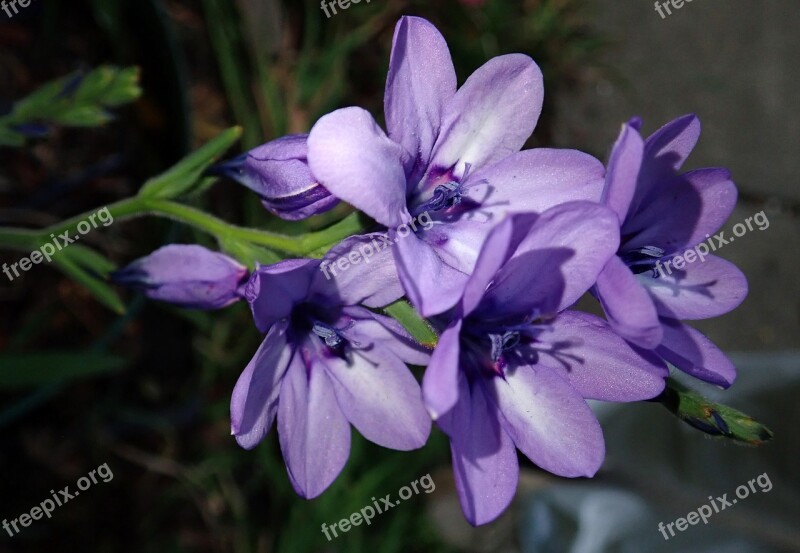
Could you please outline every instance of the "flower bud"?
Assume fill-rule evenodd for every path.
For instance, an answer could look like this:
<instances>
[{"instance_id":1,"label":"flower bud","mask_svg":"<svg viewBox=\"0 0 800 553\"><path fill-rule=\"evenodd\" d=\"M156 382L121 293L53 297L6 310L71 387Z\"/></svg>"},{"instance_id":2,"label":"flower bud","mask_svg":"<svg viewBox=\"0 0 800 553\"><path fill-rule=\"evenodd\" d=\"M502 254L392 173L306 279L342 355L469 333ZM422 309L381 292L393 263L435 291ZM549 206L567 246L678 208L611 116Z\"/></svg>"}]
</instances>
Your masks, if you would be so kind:
<instances>
[{"instance_id":1,"label":"flower bud","mask_svg":"<svg viewBox=\"0 0 800 553\"><path fill-rule=\"evenodd\" d=\"M248 277L248 269L227 256L196 245L168 245L157 250L145 257L137 260L120 270L112 273L111 277L114 282L140 290L149 298L167 302L183 307L208 310L221 308L241 299L239 290Z\"/></svg>"},{"instance_id":2,"label":"flower bud","mask_svg":"<svg viewBox=\"0 0 800 553\"><path fill-rule=\"evenodd\" d=\"M330 210L337 204L338 200L316 181L310 170L307 160L307 134L285 136L262 145L231 161L216 167L217 171L235 180L259 194L266 209L285 220L300 220Z\"/></svg>"}]
</instances>

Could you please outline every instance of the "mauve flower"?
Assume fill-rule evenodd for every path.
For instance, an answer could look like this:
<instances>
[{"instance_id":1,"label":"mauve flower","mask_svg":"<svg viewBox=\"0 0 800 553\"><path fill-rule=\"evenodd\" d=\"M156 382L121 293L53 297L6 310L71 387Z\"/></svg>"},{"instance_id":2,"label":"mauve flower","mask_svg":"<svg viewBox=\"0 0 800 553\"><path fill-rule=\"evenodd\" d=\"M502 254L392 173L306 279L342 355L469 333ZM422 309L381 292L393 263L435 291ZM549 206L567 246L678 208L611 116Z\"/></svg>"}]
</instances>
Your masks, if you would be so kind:
<instances>
[{"instance_id":1,"label":"mauve flower","mask_svg":"<svg viewBox=\"0 0 800 553\"><path fill-rule=\"evenodd\" d=\"M214 172L225 175L254 191L261 197L263 206L277 216L287 220L299 220L330 210L340 202L316 181L309 168L307 160L307 134L285 136L262 145L231 161L216 166Z\"/></svg>"},{"instance_id":2,"label":"mauve flower","mask_svg":"<svg viewBox=\"0 0 800 553\"><path fill-rule=\"evenodd\" d=\"M491 522L505 510L514 496L518 478L517 448L540 467L561 477L593 476L603 461L605 450L601 427L584 399L626 402L653 398L663 390L667 366L651 352L635 349L614 333L606 322L598 317L566 309L590 288L605 263L618 250L618 225L614 213L599 204L571 202L550 209L542 214L514 214L493 228L481 251L474 270L432 357L422 382L426 405L450 439L456 487L466 520L475 525Z\"/></svg>"},{"instance_id":3,"label":"mauve flower","mask_svg":"<svg viewBox=\"0 0 800 553\"><path fill-rule=\"evenodd\" d=\"M403 296L390 253L384 251L329 278L320 269L321 263L334 261L358 246L367 246L376 236L350 237L332 250L322 259L295 259L257 268L245 289L258 329L267 334L261 346L238 380L231 401L231 432L242 447L253 448L261 441L277 417L279 439L290 480L298 494L308 499L320 495L340 473L350 453L351 423L367 439L386 448L409 450L421 447L426 441L432 424L423 404L419 385L405 364L425 365L429 356L396 321L366 309L383 306Z\"/></svg>"},{"instance_id":4,"label":"mauve flower","mask_svg":"<svg viewBox=\"0 0 800 553\"><path fill-rule=\"evenodd\" d=\"M367 111L354 107L340 109L321 118L311 130L308 141L308 161L314 175L334 195L351 204L392 230L427 211L435 223L431 229L418 229L410 236L398 241L394 250L399 275L408 296L423 316L441 313L454 305L463 290L486 234L508 211L541 211L568 200L599 200L602 186L602 163L578 151L542 149L519 151L534 129L542 108L543 86L541 71L529 57L517 53L493 58L475 72L457 92L455 72L445 40L431 23L416 17L402 17L396 27L384 102L388 137Z\"/></svg>"},{"instance_id":5,"label":"mauve flower","mask_svg":"<svg viewBox=\"0 0 800 553\"><path fill-rule=\"evenodd\" d=\"M168 302L182 307L208 310L222 308L240 299L240 287L247 278L248 269L229 257L197 245L167 245L115 272L110 276L114 282L142 291L148 298Z\"/></svg>"},{"instance_id":6,"label":"mauve flower","mask_svg":"<svg viewBox=\"0 0 800 553\"><path fill-rule=\"evenodd\" d=\"M743 302L748 290L746 278L736 266L714 255L686 264L684 268L664 267L673 257L705 241L718 230L731 214L737 200L737 191L728 171L721 168L706 168L678 174L680 168L695 146L700 134L700 122L694 115L688 115L670 122L644 141L639 133L641 121L636 118L624 126L610 157L602 201L617 213L622 238L619 250L600 274L594 290L604 309L611 326L623 337L643 347L652 348L677 367L703 380L727 387L735 377L735 368L705 336L678 321L711 318L728 312Z\"/></svg>"}]
</instances>

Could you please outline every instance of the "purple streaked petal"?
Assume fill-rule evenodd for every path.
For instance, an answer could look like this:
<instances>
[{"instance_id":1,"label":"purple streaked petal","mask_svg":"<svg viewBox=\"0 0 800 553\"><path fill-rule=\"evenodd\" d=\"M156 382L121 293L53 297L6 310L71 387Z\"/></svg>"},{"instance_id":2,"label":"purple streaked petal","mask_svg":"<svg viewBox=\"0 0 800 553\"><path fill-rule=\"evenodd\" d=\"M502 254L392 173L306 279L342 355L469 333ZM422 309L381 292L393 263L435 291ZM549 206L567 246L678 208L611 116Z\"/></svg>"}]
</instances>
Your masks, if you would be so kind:
<instances>
[{"instance_id":1,"label":"purple streaked petal","mask_svg":"<svg viewBox=\"0 0 800 553\"><path fill-rule=\"evenodd\" d=\"M500 161L471 173L464 186L466 197L481 203L480 212L489 212L497 219L510 212L540 212L563 203L580 200L599 201L602 192L604 168L600 161L589 155L578 151L540 148L513 153Z\"/></svg>"},{"instance_id":2,"label":"purple streaked petal","mask_svg":"<svg viewBox=\"0 0 800 553\"><path fill-rule=\"evenodd\" d=\"M417 343L401 324L391 317L380 315L362 307L353 306L342 309L343 315L356 322L348 328L349 322L345 321L336 324L336 328L344 328L341 333L349 342L361 344L357 347L369 349L375 344L387 350L406 363L422 366L428 364L431 354L429 350Z\"/></svg>"},{"instance_id":3,"label":"purple streaked petal","mask_svg":"<svg viewBox=\"0 0 800 553\"><path fill-rule=\"evenodd\" d=\"M498 273L475 312L490 318L495 315L509 316L530 314L537 309L545 314L553 314L575 303L595 282L600 272L618 248L618 222L615 213L602 205L586 202L571 202L547 210L536 221L511 258Z\"/></svg>"},{"instance_id":4,"label":"purple streaked petal","mask_svg":"<svg viewBox=\"0 0 800 553\"><path fill-rule=\"evenodd\" d=\"M467 280L467 275L445 263L431 245L412 234L397 241L394 250L398 273L407 295L420 314L425 317L441 313L456 305L460 298Z\"/></svg>"},{"instance_id":5,"label":"purple streaked petal","mask_svg":"<svg viewBox=\"0 0 800 553\"><path fill-rule=\"evenodd\" d=\"M512 440L501 424L498 412L486 395L480 382L467 383L467 379L462 374L459 379L458 400L452 411L442 417L437 424L450 436L453 469L457 491L461 507L466 519L473 525L482 525L490 522L502 514L513 500L518 482L519 468L516 449Z\"/></svg>"},{"instance_id":6,"label":"purple streaked petal","mask_svg":"<svg viewBox=\"0 0 800 553\"><path fill-rule=\"evenodd\" d=\"M708 168L689 172L663 182L660 193L652 197L651 201L638 212L631 215L622 228L623 250L628 251L652 245L662 249L668 254L696 245L718 230L728 218L736 204L737 190L727 170L720 168Z\"/></svg>"},{"instance_id":7,"label":"purple streaked petal","mask_svg":"<svg viewBox=\"0 0 800 553\"><path fill-rule=\"evenodd\" d=\"M644 141L636 128L629 123L624 125L610 156L601 203L606 205L617 213L620 223L626 220L629 208L637 187L637 182L642 162L644 149Z\"/></svg>"},{"instance_id":8,"label":"purple streaked petal","mask_svg":"<svg viewBox=\"0 0 800 553\"><path fill-rule=\"evenodd\" d=\"M686 373L701 380L726 388L733 384L736 377L736 371L735 367L723 352L712 343L708 338L698 331L676 320L663 318L664 336L662 345L655 351L667 361Z\"/></svg>"},{"instance_id":9,"label":"purple streaked petal","mask_svg":"<svg viewBox=\"0 0 800 553\"><path fill-rule=\"evenodd\" d=\"M319 356L324 354L314 339L309 339L297 352L282 382L278 410L278 423L279 439L290 480L296 492L307 500L316 497L326 490L342 470L349 456L351 435L350 425L339 407L328 375L319 361Z\"/></svg>"},{"instance_id":10,"label":"purple streaked petal","mask_svg":"<svg viewBox=\"0 0 800 553\"><path fill-rule=\"evenodd\" d=\"M735 265L719 257L708 255L703 262L698 260L688 264L681 270L673 268L674 258L670 261L670 265L662 264L659 278L652 278L649 273L637 275L637 279L646 286L661 316L684 320L695 320L711 318L727 313L742 303L748 293L748 285L746 277Z\"/></svg>"},{"instance_id":11,"label":"purple streaked petal","mask_svg":"<svg viewBox=\"0 0 800 553\"><path fill-rule=\"evenodd\" d=\"M635 213L641 208L646 206L654 196L660 194L664 179L672 177L682 166L694 148L700 136L701 128L699 119L694 114L689 114L669 122L647 139L645 143L644 158L640 172L638 186L633 199L629 213Z\"/></svg>"},{"instance_id":12,"label":"purple streaked petal","mask_svg":"<svg viewBox=\"0 0 800 553\"><path fill-rule=\"evenodd\" d=\"M288 326L288 322L278 322L270 330L256 353L239 378L234 388L230 404L232 433L241 447L251 450L259 443L270 429L277 413L280 384L294 353L293 347L287 343L286 331Z\"/></svg>"},{"instance_id":13,"label":"purple streaked petal","mask_svg":"<svg viewBox=\"0 0 800 553\"><path fill-rule=\"evenodd\" d=\"M367 439L381 446L402 451L416 449L424 445L430 432L431 420L424 407L419 384L404 363L378 341L374 341L369 349L360 349L355 345L347 354L346 359L329 355L325 362L339 405L348 420Z\"/></svg>"},{"instance_id":14,"label":"purple streaked petal","mask_svg":"<svg viewBox=\"0 0 800 553\"><path fill-rule=\"evenodd\" d=\"M250 305L257 328L262 332L266 332L276 322L289 316L296 305L308 296L310 286L319 266L319 260L303 259L291 259L267 266L259 266L251 276L245 288L245 295Z\"/></svg>"},{"instance_id":15,"label":"purple streaked petal","mask_svg":"<svg viewBox=\"0 0 800 553\"><path fill-rule=\"evenodd\" d=\"M424 401L429 413L435 421L453 408L459 398L458 381L460 370L460 332L462 325L462 320L458 319L452 323L441 335L423 377L422 389Z\"/></svg>"},{"instance_id":16,"label":"purple streaked petal","mask_svg":"<svg viewBox=\"0 0 800 553\"><path fill-rule=\"evenodd\" d=\"M552 330L544 332L538 337L543 345L549 345L552 355L543 349L539 349L539 364L550 368L562 375L583 398L617 402L629 402L650 399L661 393L665 385L664 380L669 374L667 367L656 355L638 353L612 330L606 322L596 316L576 311L564 311L552 323Z\"/></svg>"},{"instance_id":17,"label":"purple streaked petal","mask_svg":"<svg viewBox=\"0 0 800 553\"><path fill-rule=\"evenodd\" d=\"M497 161L520 150L533 131L540 115L543 101L543 82L541 70L529 57L521 54L511 54L493 58L473 73L446 106L440 135L434 147L431 167L447 169L455 167L455 175L464 175L466 163L476 169Z\"/></svg>"},{"instance_id":18,"label":"purple streaked petal","mask_svg":"<svg viewBox=\"0 0 800 553\"><path fill-rule=\"evenodd\" d=\"M516 445L529 459L540 467L559 476L570 477L593 476L601 465L606 451L601 428L592 411L577 391L563 378L550 368L535 366L520 366L507 372L504 378L496 377L491 380L494 395L494 399L503 416L502 424Z\"/></svg>"},{"instance_id":19,"label":"purple streaked petal","mask_svg":"<svg viewBox=\"0 0 800 553\"><path fill-rule=\"evenodd\" d=\"M424 171L430 159L433 146L440 129L445 104L454 96L457 86L457 79L447 44L439 31L427 20L417 17L403 16L395 27L389 72L387 77L384 107L389 137L404 147L410 156L406 171L410 182L416 182Z\"/></svg>"},{"instance_id":20,"label":"purple streaked petal","mask_svg":"<svg viewBox=\"0 0 800 553\"><path fill-rule=\"evenodd\" d=\"M247 268L226 255L195 245L172 244L165 246L113 273L110 277L114 282L140 290L151 299L168 302L182 307L208 310L222 308L241 299L238 290L248 273Z\"/></svg>"},{"instance_id":21,"label":"purple streaked petal","mask_svg":"<svg viewBox=\"0 0 800 553\"><path fill-rule=\"evenodd\" d=\"M312 129L308 141L308 159L313 175L334 195L364 212L380 223L389 227L395 227L410 219L406 206L406 180L403 164L404 151L401 146L389 139L367 111L355 106L338 110L322 117Z\"/></svg>"},{"instance_id":22,"label":"purple streaked petal","mask_svg":"<svg viewBox=\"0 0 800 553\"><path fill-rule=\"evenodd\" d=\"M656 347L661 341L662 331L656 308L650 295L645 287L616 254L608 262L598 277L595 287L596 294L607 316L609 323L616 333L633 343L648 349Z\"/></svg>"},{"instance_id":23,"label":"purple streaked petal","mask_svg":"<svg viewBox=\"0 0 800 553\"><path fill-rule=\"evenodd\" d=\"M314 277L311 291L322 296L321 301L328 304L345 305L363 304L375 308L387 305L401 298L404 294L396 269L394 256L389 245L382 240L384 233L371 234L349 237L335 246L324 256Z\"/></svg>"}]
</instances>

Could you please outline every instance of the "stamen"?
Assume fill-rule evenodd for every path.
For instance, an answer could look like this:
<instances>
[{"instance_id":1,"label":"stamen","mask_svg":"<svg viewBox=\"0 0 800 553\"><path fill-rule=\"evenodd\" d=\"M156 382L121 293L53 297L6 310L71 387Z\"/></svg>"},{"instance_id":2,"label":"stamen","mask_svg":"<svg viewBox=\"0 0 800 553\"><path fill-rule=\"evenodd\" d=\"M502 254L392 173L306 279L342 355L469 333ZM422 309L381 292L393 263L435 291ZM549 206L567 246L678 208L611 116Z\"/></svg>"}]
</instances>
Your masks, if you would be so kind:
<instances>
[{"instance_id":1,"label":"stamen","mask_svg":"<svg viewBox=\"0 0 800 553\"><path fill-rule=\"evenodd\" d=\"M344 339L341 335L339 330L318 321L314 321L312 328L312 332L324 340L325 344L331 348L335 348L341 345Z\"/></svg>"},{"instance_id":2,"label":"stamen","mask_svg":"<svg viewBox=\"0 0 800 553\"><path fill-rule=\"evenodd\" d=\"M520 342L520 333L516 331L507 331L502 334L493 334L491 333L488 335L491 342L491 353L493 361L497 363L504 352L517 346Z\"/></svg>"},{"instance_id":3,"label":"stamen","mask_svg":"<svg viewBox=\"0 0 800 553\"><path fill-rule=\"evenodd\" d=\"M657 278L659 274L657 267L657 263L664 255L665 251L661 248L653 246L646 246L641 248L629 251L620 256L621 260L631 269L634 274L640 274L651 270L653 278Z\"/></svg>"}]
</instances>

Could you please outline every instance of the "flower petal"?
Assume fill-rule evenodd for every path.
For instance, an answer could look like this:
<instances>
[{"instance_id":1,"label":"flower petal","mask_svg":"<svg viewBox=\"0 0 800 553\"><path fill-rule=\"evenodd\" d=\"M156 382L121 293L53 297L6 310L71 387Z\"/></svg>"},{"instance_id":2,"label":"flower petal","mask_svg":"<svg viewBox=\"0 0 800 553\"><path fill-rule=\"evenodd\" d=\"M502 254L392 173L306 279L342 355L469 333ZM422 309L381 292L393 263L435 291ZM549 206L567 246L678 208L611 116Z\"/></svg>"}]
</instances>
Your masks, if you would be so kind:
<instances>
[{"instance_id":1,"label":"flower petal","mask_svg":"<svg viewBox=\"0 0 800 553\"><path fill-rule=\"evenodd\" d=\"M245 288L245 296L250 305L256 325L261 332L265 333L278 321L289 316L296 305L307 297L311 283L319 267L319 260L305 259L291 259L267 266L258 266L251 276Z\"/></svg>"},{"instance_id":2,"label":"flower petal","mask_svg":"<svg viewBox=\"0 0 800 553\"><path fill-rule=\"evenodd\" d=\"M357 305L362 303L367 306L375 308L387 305L402 297L404 293L396 268L394 255L391 250L391 244L386 244L384 232L349 237L332 248L324 257L320 264L320 270L315 274L312 286L313 292L322 296L321 302L339 305Z\"/></svg>"},{"instance_id":3,"label":"flower petal","mask_svg":"<svg viewBox=\"0 0 800 553\"><path fill-rule=\"evenodd\" d=\"M460 332L462 325L462 320L458 319L452 323L441 335L423 377L422 388L424 401L429 413L434 420L451 410L459 399L458 378L460 371Z\"/></svg>"},{"instance_id":4,"label":"flower petal","mask_svg":"<svg viewBox=\"0 0 800 553\"><path fill-rule=\"evenodd\" d=\"M628 251L648 246L655 246L664 250L668 254L701 243L720 228L729 217L735 206L737 198L737 190L727 170L719 168L708 168L689 172L662 183L661 193L653 196L652 200L638 212L632 215L623 226L623 250Z\"/></svg>"},{"instance_id":5,"label":"flower petal","mask_svg":"<svg viewBox=\"0 0 800 553\"><path fill-rule=\"evenodd\" d=\"M539 349L539 363L552 369L562 375L583 398L617 402L628 402L650 399L663 392L664 380L669 374L667 367L658 357L649 352L640 354L615 333L606 322L596 316L575 311L564 311L553 322L551 331L542 333L539 338L545 344L550 344L550 353Z\"/></svg>"},{"instance_id":6,"label":"flower petal","mask_svg":"<svg viewBox=\"0 0 800 553\"><path fill-rule=\"evenodd\" d=\"M618 223L615 213L602 205L586 202L571 202L549 209L538 218L511 258L498 273L476 311L486 317L497 316L529 315L537 309L546 314L554 314L575 303L595 282L601 270L618 248Z\"/></svg>"},{"instance_id":7,"label":"flower petal","mask_svg":"<svg viewBox=\"0 0 800 553\"><path fill-rule=\"evenodd\" d=\"M346 359L330 356L325 361L340 406L346 417L365 438L381 446L398 450L411 450L424 446L430 433L431 421L425 409L419 385L405 364L376 340L369 349L362 350L355 347L347 353Z\"/></svg>"},{"instance_id":8,"label":"flower petal","mask_svg":"<svg viewBox=\"0 0 800 553\"><path fill-rule=\"evenodd\" d=\"M288 322L279 322L272 327L256 353L239 378L234 388L231 400L231 424L232 432L240 446L246 449L252 449L261 441L271 427L276 415L281 381L294 354L294 348L287 343L286 331L288 326Z\"/></svg>"},{"instance_id":9,"label":"flower petal","mask_svg":"<svg viewBox=\"0 0 800 553\"><path fill-rule=\"evenodd\" d=\"M389 351L405 363L422 366L427 365L431 356L430 352L415 341L413 337L393 318L377 314L365 308L356 306L350 306L341 310L344 316L355 322L341 321L334 325L337 328L342 328L341 334L351 343L359 343L361 348L369 349L378 344Z\"/></svg>"},{"instance_id":10,"label":"flower petal","mask_svg":"<svg viewBox=\"0 0 800 553\"><path fill-rule=\"evenodd\" d=\"M611 326L617 334L633 343L648 349L656 347L661 341L662 331L656 308L647 290L628 267L615 255L608 262L598 277L595 287L595 291Z\"/></svg>"},{"instance_id":11,"label":"flower petal","mask_svg":"<svg viewBox=\"0 0 800 553\"><path fill-rule=\"evenodd\" d=\"M339 407L329 377L319 361L321 352L314 339L309 339L294 357L281 385L278 413L278 428L281 448L291 482L297 493L307 499L317 497L328 488L342 470L349 456L351 435L350 425Z\"/></svg>"},{"instance_id":12,"label":"flower petal","mask_svg":"<svg viewBox=\"0 0 800 553\"><path fill-rule=\"evenodd\" d=\"M494 162L520 150L533 131L540 115L543 101L543 82L541 70L529 57L521 54L511 54L493 58L473 73L446 106L441 131L433 152L431 167L435 169L449 169L455 167L456 175L464 175L467 163L476 169Z\"/></svg>"},{"instance_id":13,"label":"flower petal","mask_svg":"<svg viewBox=\"0 0 800 553\"><path fill-rule=\"evenodd\" d=\"M602 193L604 168L600 161L580 151L538 148L514 153L498 162L470 174L464 185L464 192L467 197L481 204L479 212L488 212L498 219L510 212L541 212L560 204L576 200L599 201Z\"/></svg>"},{"instance_id":14,"label":"flower petal","mask_svg":"<svg viewBox=\"0 0 800 553\"><path fill-rule=\"evenodd\" d=\"M609 160L604 189L601 203L609 207L617 213L620 223L624 222L637 187L637 181L642 163L644 148L644 142L636 127L629 123L623 126L621 133L614 146Z\"/></svg>"},{"instance_id":15,"label":"flower petal","mask_svg":"<svg viewBox=\"0 0 800 553\"><path fill-rule=\"evenodd\" d=\"M688 264L681 270L674 268L674 258L667 263L662 264L658 278L652 278L648 272L636 276L648 289L660 315L681 320L696 320L714 317L727 313L742 303L748 293L748 285L746 277L735 265L717 256L709 255L703 260Z\"/></svg>"},{"instance_id":16,"label":"flower petal","mask_svg":"<svg viewBox=\"0 0 800 553\"><path fill-rule=\"evenodd\" d=\"M676 320L663 318L664 330L664 337L662 345L655 351L667 361L688 374L701 380L726 388L733 384L736 377L736 371L735 367L723 352L712 343L708 338L698 331Z\"/></svg>"},{"instance_id":17,"label":"flower petal","mask_svg":"<svg viewBox=\"0 0 800 553\"><path fill-rule=\"evenodd\" d=\"M380 223L390 227L398 226L410 218L406 206L406 179L403 166L403 148L388 138L369 113L361 108L351 107L338 110L322 117L311 130L308 142L308 160L313 174L332 194L356 207Z\"/></svg>"},{"instance_id":18,"label":"flower petal","mask_svg":"<svg viewBox=\"0 0 800 553\"><path fill-rule=\"evenodd\" d=\"M434 248L425 241L412 234L396 241L394 250L398 273L408 297L421 315L426 317L441 313L451 308L459 301L467 280L467 275L444 262L439 256Z\"/></svg>"},{"instance_id":19,"label":"flower petal","mask_svg":"<svg viewBox=\"0 0 800 553\"><path fill-rule=\"evenodd\" d=\"M496 407L487 398L480 382L476 381L469 385L463 375L459 379L458 401L453 410L440 419L439 426L450 436L453 468L457 493L465 518L473 525L482 525L490 522L502 514L513 500L518 482L519 470L516 448L510 437L501 425Z\"/></svg>"},{"instance_id":20,"label":"flower petal","mask_svg":"<svg viewBox=\"0 0 800 553\"><path fill-rule=\"evenodd\" d=\"M403 16L395 27L389 72L387 78L384 105L388 135L395 142L403 146L411 156L407 168L408 181L416 182L425 170L429 161L433 146L440 129L445 104L455 95L457 84L456 75L447 45L440 32L427 20L417 17Z\"/></svg>"},{"instance_id":21,"label":"flower petal","mask_svg":"<svg viewBox=\"0 0 800 553\"><path fill-rule=\"evenodd\" d=\"M533 462L542 468L557 475L567 477L593 476L601 465L606 451L601 428L592 411L577 391L565 380L549 368L541 367L520 366L506 373L505 378L497 377L492 379L495 401L503 416L503 426L519 449Z\"/></svg>"}]
</instances>

